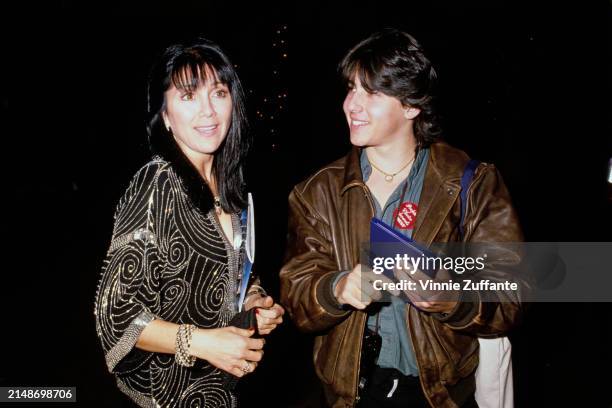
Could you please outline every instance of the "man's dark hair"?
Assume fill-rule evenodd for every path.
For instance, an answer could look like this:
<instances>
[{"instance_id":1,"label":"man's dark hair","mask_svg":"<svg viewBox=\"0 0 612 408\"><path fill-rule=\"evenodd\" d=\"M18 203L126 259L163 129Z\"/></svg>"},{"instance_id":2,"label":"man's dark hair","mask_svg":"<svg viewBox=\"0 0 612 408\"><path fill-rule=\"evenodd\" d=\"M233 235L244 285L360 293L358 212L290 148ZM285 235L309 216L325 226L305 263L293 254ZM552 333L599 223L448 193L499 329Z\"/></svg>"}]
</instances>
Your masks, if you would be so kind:
<instances>
[{"instance_id":1,"label":"man's dark hair","mask_svg":"<svg viewBox=\"0 0 612 408\"><path fill-rule=\"evenodd\" d=\"M417 142L419 148L427 147L438 138L441 132L434 107L434 96L437 80L437 74L430 60L426 57L420 44L410 35L396 29L386 29L372 35L358 44L349 51L340 63L339 69L344 81L347 86L357 78L367 92L379 92L399 99L403 105L417 108L421 111L414 121L414 131Z\"/></svg>"},{"instance_id":2,"label":"man's dark hair","mask_svg":"<svg viewBox=\"0 0 612 408\"><path fill-rule=\"evenodd\" d=\"M209 80L216 81L226 84L230 91L232 102L231 124L225 139L214 155L212 173L217 181L221 204L225 211L236 212L246 205L244 174L245 159L250 143L247 130L247 121L244 103L245 97L240 81L233 65L218 45L211 41L202 38L198 38L187 43L172 45L166 49L150 72L148 83L147 129L150 147L153 153L172 163L175 170L182 180L193 203L205 213L213 206L212 193L197 170L179 148L171 133L164 126L162 115L166 108L165 92L173 85L180 89L195 90Z\"/></svg>"}]
</instances>

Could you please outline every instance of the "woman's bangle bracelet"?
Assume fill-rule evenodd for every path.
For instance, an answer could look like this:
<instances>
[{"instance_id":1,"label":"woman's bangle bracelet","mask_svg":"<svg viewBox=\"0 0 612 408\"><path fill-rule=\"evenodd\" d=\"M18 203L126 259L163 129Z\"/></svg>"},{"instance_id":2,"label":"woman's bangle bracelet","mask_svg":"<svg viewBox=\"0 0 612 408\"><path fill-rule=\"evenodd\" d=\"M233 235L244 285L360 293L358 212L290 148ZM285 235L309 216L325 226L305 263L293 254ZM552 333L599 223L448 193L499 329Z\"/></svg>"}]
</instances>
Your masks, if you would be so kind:
<instances>
[{"instance_id":1,"label":"woman's bangle bracelet","mask_svg":"<svg viewBox=\"0 0 612 408\"><path fill-rule=\"evenodd\" d=\"M196 326L189 324L181 324L177 332L175 346L175 359L176 363L182 366L188 367L192 367L195 363L196 357L189 353L190 349L193 331L195 332Z\"/></svg>"}]
</instances>

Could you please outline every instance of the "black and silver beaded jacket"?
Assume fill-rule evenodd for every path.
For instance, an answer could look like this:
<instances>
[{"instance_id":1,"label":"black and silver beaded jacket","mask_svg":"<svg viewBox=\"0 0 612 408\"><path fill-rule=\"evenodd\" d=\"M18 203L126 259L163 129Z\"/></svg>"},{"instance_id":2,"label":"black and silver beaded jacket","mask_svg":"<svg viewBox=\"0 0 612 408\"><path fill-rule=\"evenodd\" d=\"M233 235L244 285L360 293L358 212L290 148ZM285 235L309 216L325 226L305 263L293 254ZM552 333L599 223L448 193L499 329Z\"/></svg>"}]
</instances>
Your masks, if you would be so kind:
<instances>
[{"instance_id":1,"label":"black and silver beaded jacket","mask_svg":"<svg viewBox=\"0 0 612 408\"><path fill-rule=\"evenodd\" d=\"M232 407L236 405L234 395L222 387L222 371L199 359L194 367L188 368L175 364L174 355L146 352L134 347L141 332L155 318L176 323L190 323L202 328L225 327L236 312L235 299L240 259L240 252L226 239L213 209L204 213L193 205L180 178L170 163L155 157L135 175L117 208L111 244L105 259L95 304L96 330L101 341L109 371L115 374L119 388L141 407ZM235 236L240 234L239 216L233 214L232 219Z\"/></svg>"}]
</instances>

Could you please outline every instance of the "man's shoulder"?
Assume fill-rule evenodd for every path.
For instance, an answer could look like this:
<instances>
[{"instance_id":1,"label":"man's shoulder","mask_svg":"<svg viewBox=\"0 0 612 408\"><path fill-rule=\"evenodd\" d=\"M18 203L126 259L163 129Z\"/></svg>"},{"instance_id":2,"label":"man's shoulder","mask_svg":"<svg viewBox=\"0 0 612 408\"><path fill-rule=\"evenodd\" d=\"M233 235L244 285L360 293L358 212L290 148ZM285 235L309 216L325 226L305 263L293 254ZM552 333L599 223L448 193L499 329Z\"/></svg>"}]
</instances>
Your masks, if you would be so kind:
<instances>
[{"instance_id":1,"label":"man's shoulder","mask_svg":"<svg viewBox=\"0 0 612 408\"><path fill-rule=\"evenodd\" d=\"M441 161L455 163L460 166L466 164L470 159L469 155L464 151L458 148L454 147L443 141L439 141L441 142L436 142L430 145L430 153L433 159L437 159Z\"/></svg>"},{"instance_id":2,"label":"man's shoulder","mask_svg":"<svg viewBox=\"0 0 612 408\"><path fill-rule=\"evenodd\" d=\"M444 142L435 142L430 147L430 160L429 164L441 179L455 180L458 184L465 171L467 165L471 158L467 153L460 149L452 146ZM494 164L478 160L478 165L475 170L473 180L480 179L488 175L497 175L497 169Z\"/></svg>"},{"instance_id":3,"label":"man's shoulder","mask_svg":"<svg viewBox=\"0 0 612 408\"><path fill-rule=\"evenodd\" d=\"M435 142L430 147L430 165L434 167L437 172L443 177L451 177L449 178L461 177L464 171L466 166L470 160L470 157L467 153L460 149L452 146L445 142Z\"/></svg>"}]
</instances>

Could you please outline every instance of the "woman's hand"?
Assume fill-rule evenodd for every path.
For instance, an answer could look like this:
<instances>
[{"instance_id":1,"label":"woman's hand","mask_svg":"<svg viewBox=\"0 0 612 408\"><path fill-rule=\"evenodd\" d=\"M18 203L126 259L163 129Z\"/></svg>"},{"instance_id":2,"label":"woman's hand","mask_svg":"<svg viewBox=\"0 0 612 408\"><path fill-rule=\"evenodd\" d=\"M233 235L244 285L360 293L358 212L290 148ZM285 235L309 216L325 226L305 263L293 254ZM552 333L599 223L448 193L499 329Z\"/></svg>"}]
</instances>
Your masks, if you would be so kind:
<instances>
[{"instance_id":1,"label":"woman's hand","mask_svg":"<svg viewBox=\"0 0 612 408\"><path fill-rule=\"evenodd\" d=\"M283 321L282 317L285 312L282 306L274 302L273 298L269 296L260 296L258 293L250 297L245 303L245 310L249 310L252 308L256 308L256 317L258 325L258 333L261 335L266 335L272 332Z\"/></svg>"},{"instance_id":2,"label":"woman's hand","mask_svg":"<svg viewBox=\"0 0 612 408\"><path fill-rule=\"evenodd\" d=\"M220 369L239 377L251 372L256 368L258 362L262 359L265 340L250 338L256 332L252 330L241 329L231 326L227 327L212 329L198 329L193 333L190 351L196 357L207 361L214 366Z\"/></svg>"}]
</instances>

